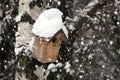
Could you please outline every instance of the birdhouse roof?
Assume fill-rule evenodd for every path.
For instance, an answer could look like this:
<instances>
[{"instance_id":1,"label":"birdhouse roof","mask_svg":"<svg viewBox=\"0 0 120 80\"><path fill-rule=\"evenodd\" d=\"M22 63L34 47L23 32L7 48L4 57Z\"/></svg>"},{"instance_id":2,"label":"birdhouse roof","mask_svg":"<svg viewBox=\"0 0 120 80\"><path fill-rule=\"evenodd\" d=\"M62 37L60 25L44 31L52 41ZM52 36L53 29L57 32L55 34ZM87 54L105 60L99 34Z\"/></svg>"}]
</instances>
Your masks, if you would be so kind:
<instances>
[{"instance_id":1,"label":"birdhouse roof","mask_svg":"<svg viewBox=\"0 0 120 80\"><path fill-rule=\"evenodd\" d=\"M50 37L50 41L56 37L56 35L57 37L59 33L61 36L61 40L66 42L67 41L67 37L61 28L51 39Z\"/></svg>"},{"instance_id":2,"label":"birdhouse roof","mask_svg":"<svg viewBox=\"0 0 120 80\"><path fill-rule=\"evenodd\" d=\"M40 37L43 37L47 39L47 40L51 40L49 38L53 37L58 31L62 30L66 37L68 38L68 32L62 21L62 15L63 13L59 10L55 8L51 8L51 9L46 10L40 14L38 18L35 22L33 26L32 32L36 35Z\"/></svg>"}]
</instances>

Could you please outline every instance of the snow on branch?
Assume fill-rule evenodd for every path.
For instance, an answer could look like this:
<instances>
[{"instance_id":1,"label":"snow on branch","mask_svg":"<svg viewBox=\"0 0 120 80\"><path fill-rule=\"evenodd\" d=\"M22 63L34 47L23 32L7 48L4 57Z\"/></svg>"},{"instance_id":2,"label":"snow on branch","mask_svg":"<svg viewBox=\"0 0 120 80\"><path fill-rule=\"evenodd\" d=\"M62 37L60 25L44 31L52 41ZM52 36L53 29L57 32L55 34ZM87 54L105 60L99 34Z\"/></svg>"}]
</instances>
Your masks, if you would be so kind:
<instances>
[{"instance_id":1,"label":"snow on branch","mask_svg":"<svg viewBox=\"0 0 120 80\"><path fill-rule=\"evenodd\" d=\"M83 10L83 12L88 12L93 9L95 5L99 3L99 1L97 0L92 0Z\"/></svg>"},{"instance_id":2,"label":"snow on branch","mask_svg":"<svg viewBox=\"0 0 120 80\"><path fill-rule=\"evenodd\" d=\"M87 13L91 11L98 3L99 5L99 1L97 0L93 0L89 3L88 4L88 5L83 8L85 9L82 9L76 10L77 16L74 17L74 19L68 18L67 16L66 20L74 22L78 22L79 18L77 17L81 17L79 16L84 17L85 17L91 20L92 22L93 20Z\"/></svg>"},{"instance_id":3,"label":"snow on branch","mask_svg":"<svg viewBox=\"0 0 120 80\"><path fill-rule=\"evenodd\" d=\"M100 3L98 0L92 0L92 1L87 4L89 5L87 5L82 9L74 10L76 11L76 15L74 15L74 18L66 17L66 19L69 23L70 22L69 28L70 30L74 30L76 29L72 26L75 26L76 21L78 24L78 21L83 19L85 17L92 21L93 23L94 21L95 20L91 18L88 14L91 10L92 11L95 6Z\"/></svg>"},{"instance_id":4,"label":"snow on branch","mask_svg":"<svg viewBox=\"0 0 120 80\"><path fill-rule=\"evenodd\" d=\"M120 1L119 0L115 0L115 5L116 7L119 3L120 5Z\"/></svg>"},{"instance_id":5,"label":"snow on branch","mask_svg":"<svg viewBox=\"0 0 120 80\"><path fill-rule=\"evenodd\" d=\"M93 0L89 3L87 4L89 5L85 6L86 7L82 10L80 10L80 15L81 17L85 17L93 21L93 20L87 13L91 11L95 6L96 5L100 2L97 0Z\"/></svg>"}]
</instances>

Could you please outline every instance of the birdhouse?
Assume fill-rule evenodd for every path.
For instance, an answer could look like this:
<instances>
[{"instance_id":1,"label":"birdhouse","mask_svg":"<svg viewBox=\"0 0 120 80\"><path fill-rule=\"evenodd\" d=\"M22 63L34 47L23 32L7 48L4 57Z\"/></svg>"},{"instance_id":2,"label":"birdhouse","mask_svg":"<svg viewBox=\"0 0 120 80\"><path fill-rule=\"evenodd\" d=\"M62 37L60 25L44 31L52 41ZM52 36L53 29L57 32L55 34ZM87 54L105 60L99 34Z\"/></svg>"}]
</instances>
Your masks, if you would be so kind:
<instances>
[{"instance_id":1,"label":"birdhouse","mask_svg":"<svg viewBox=\"0 0 120 80\"><path fill-rule=\"evenodd\" d=\"M62 30L59 31L52 37L50 41L47 41L43 38L38 38L40 37L36 36L34 42L34 46L35 46L33 50L34 54L34 57L39 61L43 63L55 62L57 59L59 53L60 47L62 42L66 42L67 40L67 39Z\"/></svg>"},{"instance_id":2,"label":"birdhouse","mask_svg":"<svg viewBox=\"0 0 120 80\"><path fill-rule=\"evenodd\" d=\"M35 22L33 26L32 32L35 34L34 46L33 51L34 58L43 63L55 62L57 59L57 55L58 57L60 47L62 42L68 41L67 40L68 36L68 32L62 21L62 15L63 13L59 10L55 8L51 8L53 9L46 10L40 14L38 18Z\"/></svg>"}]
</instances>

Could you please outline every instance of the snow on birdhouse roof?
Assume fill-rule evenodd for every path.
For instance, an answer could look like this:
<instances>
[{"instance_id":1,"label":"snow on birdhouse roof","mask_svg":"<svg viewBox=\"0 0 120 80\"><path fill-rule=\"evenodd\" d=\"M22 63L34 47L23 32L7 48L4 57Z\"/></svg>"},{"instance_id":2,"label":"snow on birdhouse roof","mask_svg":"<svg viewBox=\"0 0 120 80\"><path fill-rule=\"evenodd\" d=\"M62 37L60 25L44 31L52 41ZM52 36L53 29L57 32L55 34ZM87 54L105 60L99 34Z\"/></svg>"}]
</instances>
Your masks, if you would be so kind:
<instances>
[{"instance_id":1,"label":"snow on birdhouse roof","mask_svg":"<svg viewBox=\"0 0 120 80\"><path fill-rule=\"evenodd\" d=\"M32 32L36 35L40 37L47 38L45 39L53 37L58 31L62 29L66 37L68 38L68 32L62 21L62 17L63 13L59 10L56 8L52 8L47 10L46 10L40 14L38 18L35 22L33 26Z\"/></svg>"}]
</instances>

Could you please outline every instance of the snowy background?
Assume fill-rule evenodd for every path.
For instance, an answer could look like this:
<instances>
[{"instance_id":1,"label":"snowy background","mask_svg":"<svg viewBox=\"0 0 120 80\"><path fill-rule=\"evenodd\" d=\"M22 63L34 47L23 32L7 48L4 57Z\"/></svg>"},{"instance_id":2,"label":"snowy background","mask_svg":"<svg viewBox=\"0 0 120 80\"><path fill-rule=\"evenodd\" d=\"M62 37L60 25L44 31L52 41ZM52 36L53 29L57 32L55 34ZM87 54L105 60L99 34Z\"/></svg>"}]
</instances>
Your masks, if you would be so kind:
<instances>
[{"instance_id":1,"label":"snowy background","mask_svg":"<svg viewBox=\"0 0 120 80\"><path fill-rule=\"evenodd\" d=\"M69 39L67 44L62 44L60 51L60 53L58 59L55 63L51 63L43 64L31 57L31 52L26 52L26 50L23 46L20 54L16 55L14 51L16 42L16 33L18 29L18 23L21 22L29 22L32 26L34 22L35 21L33 17L26 14L22 15L21 16L21 20L16 20L16 16L19 16L18 13L19 6L18 4L18 0L0 0L0 80L16 80L15 76L17 72L22 73L18 76L24 76L29 80L37 80L41 74L38 70L39 66L42 66L42 68L44 72L44 79L47 80L120 80L120 1L118 0L32 0L29 4L29 6L31 10L37 7L45 9L50 8L56 8L60 9L63 13L63 20L67 29L68 29L69 33ZM18 46L21 48L22 45ZM28 53L30 54L25 54Z\"/></svg>"}]
</instances>

